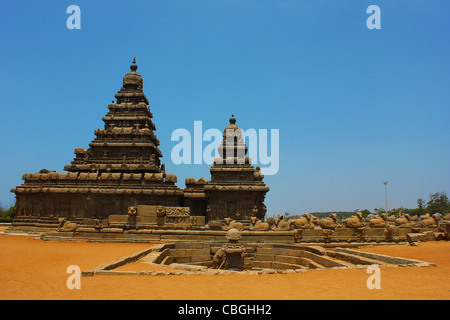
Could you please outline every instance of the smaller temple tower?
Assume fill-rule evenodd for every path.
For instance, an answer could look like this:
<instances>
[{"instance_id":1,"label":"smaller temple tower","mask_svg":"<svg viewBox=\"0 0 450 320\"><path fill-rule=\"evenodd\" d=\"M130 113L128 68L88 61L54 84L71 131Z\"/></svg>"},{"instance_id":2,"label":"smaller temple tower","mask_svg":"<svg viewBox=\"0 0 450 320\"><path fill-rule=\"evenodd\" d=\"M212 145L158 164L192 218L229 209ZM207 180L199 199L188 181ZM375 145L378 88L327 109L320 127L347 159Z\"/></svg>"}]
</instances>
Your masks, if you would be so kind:
<instances>
[{"instance_id":1,"label":"smaller temple tower","mask_svg":"<svg viewBox=\"0 0 450 320\"><path fill-rule=\"evenodd\" d=\"M246 156L248 149L244 142L241 129L236 124L236 119L233 114L229 121L229 125L224 129L222 142L218 149L220 157L214 158L214 163L210 170L211 174L211 180L207 181L201 178L197 180L190 178L186 179L186 188L184 191L185 203L192 207L191 211L196 212L195 208L206 207L205 212L206 221L221 220L228 218L235 220L249 220L253 217L263 220L266 212L266 207L264 203L265 196L269 189L262 180L264 176L260 171L259 167L252 167L250 158Z\"/></svg>"}]
</instances>

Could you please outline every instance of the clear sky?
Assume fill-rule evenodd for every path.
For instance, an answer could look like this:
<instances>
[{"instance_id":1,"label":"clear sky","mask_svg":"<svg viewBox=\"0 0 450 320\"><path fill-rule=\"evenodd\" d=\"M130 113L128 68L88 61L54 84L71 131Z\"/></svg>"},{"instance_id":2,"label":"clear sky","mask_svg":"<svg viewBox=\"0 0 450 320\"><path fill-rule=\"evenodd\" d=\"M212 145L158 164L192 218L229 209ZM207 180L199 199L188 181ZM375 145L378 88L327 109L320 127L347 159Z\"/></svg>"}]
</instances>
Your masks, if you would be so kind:
<instances>
[{"instance_id":1,"label":"clear sky","mask_svg":"<svg viewBox=\"0 0 450 320\"><path fill-rule=\"evenodd\" d=\"M225 127L231 114L235 115L238 125L244 129L280 129L280 165L278 174L264 177L270 190L265 199L269 214L372 209L386 206L383 181L388 181L388 207L417 207L416 200L437 192L450 192L450 2L446 0L340 0L223 0L119 1L55 0L27 1L0 1L0 201L4 207L15 202L10 189L21 184L23 172L35 173L44 168L60 172L73 160L75 147L87 148L95 129L103 127L102 117L108 112L107 107L120 87L134 55L144 80L144 91L149 100L167 172L178 175L178 186L183 188L186 177L210 178L209 165L176 165L171 162L172 132L180 127L193 131L194 121L203 121L203 129ZM81 30L71 30L66 27L67 7L73 4L81 8ZM367 29L366 22L370 15L365 11L369 5L378 5L381 11L381 29Z\"/></svg>"}]
</instances>

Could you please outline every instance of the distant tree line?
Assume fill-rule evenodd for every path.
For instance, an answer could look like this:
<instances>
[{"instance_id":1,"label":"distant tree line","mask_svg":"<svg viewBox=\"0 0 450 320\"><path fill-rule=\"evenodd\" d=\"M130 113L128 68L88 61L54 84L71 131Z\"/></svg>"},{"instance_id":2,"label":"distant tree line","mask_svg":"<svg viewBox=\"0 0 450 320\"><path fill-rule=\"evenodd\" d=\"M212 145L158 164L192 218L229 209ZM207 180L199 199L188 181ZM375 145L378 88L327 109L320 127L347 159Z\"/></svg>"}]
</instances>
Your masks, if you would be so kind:
<instances>
[{"instance_id":1,"label":"distant tree line","mask_svg":"<svg viewBox=\"0 0 450 320\"><path fill-rule=\"evenodd\" d=\"M446 193L442 192L437 192L429 195L429 201L426 202L425 200L421 198L417 199L417 208L409 208L401 207L388 210L388 215L401 215L408 214L411 216L420 216L428 213L429 214L439 213L443 216L450 213L450 202ZM361 211L364 217L371 215L377 215L386 212L385 208L376 208L371 211L367 209L361 210L356 210L351 212L347 211L309 212L318 218L322 218L327 217L331 214L337 214L337 219L342 219L347 218L355 214L355 212ZM285 220L298 218L302 215L293 215L286 211L283 216Z\"/></svg>"},{"instance_id":2,"label":"distant tree line","mask_svg":"<svg viewBox=\"0 0 450 320\"><path fill-rule=\"evenodd\" d=\"M15 204L7 208L3 207L0 203L0 222L11 222L13 219L15 215Z\"/></svg>"},{"instance_id":3,"label":"distant tree line","mask_svg":"<svg viewBox=\"0 0 450 320\"><path fill-rule=\"evenodd\" d=\"M429 195L429 201L427 202L421 198L417 199L417 207L412 209L403 207L396 208L388 210L388 214L391 215L408 214L411 216L420 216L426 214L430 214L439 213L443 216L450 213L450 202L446 193L442 192L437 192ZM373 213L366 209L361 211L365 217L370 214L375 214L386 213L386 210L383 208L375 208Z\"/></svg>"}]
</instances>

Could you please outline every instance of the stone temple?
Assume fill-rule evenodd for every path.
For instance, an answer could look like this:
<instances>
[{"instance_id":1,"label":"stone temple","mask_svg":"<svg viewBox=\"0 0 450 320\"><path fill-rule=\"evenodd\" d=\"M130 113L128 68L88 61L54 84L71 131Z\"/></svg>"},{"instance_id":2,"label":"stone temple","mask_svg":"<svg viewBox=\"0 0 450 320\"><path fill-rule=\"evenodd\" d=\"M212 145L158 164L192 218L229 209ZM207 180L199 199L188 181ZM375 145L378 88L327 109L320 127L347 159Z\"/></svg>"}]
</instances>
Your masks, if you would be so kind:
<instances>
[{"instance_id":1,"label":"stone temple","mask_svg":"<svg viewBox=\"0 0 450 320\"><path fill-rule=\"evenodd\" d=\"M108 107L109 111L104 118L104 128L97 129L88 149L77 148L72 162L64 167L65 172L59 173L44 169L37 173L24 173L24 183L11 190L16 194L16 216L8 232L22 231L37 234L44 240L127 242L153 243L151 248L84 272L84 275L111 274L118 265L135 262L168 265L173 269L210 271L217 275L219 271L242 272L301 272L309 269L350 268L366 265L432 266L430 264L416 260L372 254L350 249L371 243L409 243L416 246L419 241L450 239L450 224L437 213L417 221L406 215L397 219L384 214L366 221L360 212L345 220L338 220L336 213L320 220L308 213L296 219L266 218L265 194L270 190L265 184L259 168L252 166L241 130L236 124L236 119L233 115L224 129L222 142L218 148L218 155L210 169L211 180L186 178L184 190L177 187L177 177L167 172L163 163L149 102L143 91L143 80L134 59L129 71L124 77L122 87Z\"/></svg>"},{"instance_id":2,"label":"stone temple","mask_svg":"<svg viewBox=\"0 0 450 320\"><path fill-rule=\"evenodd\" d=\"M211 180L186 178L186 189L177 188L177 176L166 172L165 164L161 163L162 153L158 147L160 143L155 134L156 127L152 120L153 115L149 107L149 102L143 91L143 79L137 71L138 67L134 59L129 71L123 78L123 85L115 95L116 100L108 105L109 112L103 117L104 127L95 130L95 138L91 142L88 149L76 148L74 161L64 167L64 172L60 173L44 169L37 173L25 173L22 178L25 182L10 191L16 193L16 211L15 226L43 227L57 225L58 219L65 218L69 221L81 222L85 219L106 220L113 216L128 215L130 208L156 207L161 206L185 215L199 217L202 224L212 221L222 221L226 218L247 221L252 217L264 219L266 208L263 202L269 189L263 182L263 176L258 169L251 166L251 159L245 156L247 148L242 139L241 129L236 125L236 118L231 117L228 126L224 129L223 141L219 148L220 157L216 158L211 169Z\"/></svg>"},{"instance_id":3,"label":"stone temple","mask_svg":"<svg viewBox=\"0 0 450 320\"><path fill-rule=\"evenodd\" d=\"M176 186L177 177L167 172L163 163L149 102L143 91L143 80L134 59L130 71L124 76L122 87L108 107L109 111L104 118L104 128L97 129L88 149L77 148L72 162L64 167L65 172L59 173L44 169L37 173L24 173L24 183L11 190L16 194L16 217L6 233L21 231L40 235L42 240L129 242L154 243L153 247L121 260L122 262L139 261L186 268L186 264L196 268L247 270L258 272L268 269L303 271L307 269L344 268L362 265L424 265L421 261L369 254L350 249L373 243L409 243L416 246L418 242L439 239L450 239L450 223L441 219L439 212L417 221L407 215L397 218L384 214L366 220L360 212L342 221L334 214L320 220L309 213L295 219L285 220L280 217L266 217L265 195L269 190L258 167L252 166L242 134L233 114L224 130L222 142L218 147L218 155L210 169L211 180L187 178L183 189ZM86 273L90 275L108 272L118 264L116 260L109 264L104 264Z\"/></svg>"}]
</instances>

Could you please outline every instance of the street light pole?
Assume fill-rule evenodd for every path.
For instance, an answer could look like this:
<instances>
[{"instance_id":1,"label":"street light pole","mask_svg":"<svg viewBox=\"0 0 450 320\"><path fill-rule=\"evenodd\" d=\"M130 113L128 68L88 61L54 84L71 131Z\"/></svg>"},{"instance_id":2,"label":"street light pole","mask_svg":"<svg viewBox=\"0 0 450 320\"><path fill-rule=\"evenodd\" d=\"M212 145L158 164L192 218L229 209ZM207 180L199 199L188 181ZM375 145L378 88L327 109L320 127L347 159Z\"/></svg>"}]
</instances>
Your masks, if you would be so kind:
<instances>
[{"instance_id":1,"label":"street light pole","mask_svg":"<svg viewBox=\"0 0 450 320\"><path fill-rule=\"evenodd\" d=\"M387 185L388 181L384 181L383 183L385 186L385 193L386 209L386 215L388 212L387 197Z\"/></svg>"}]
</instances>

